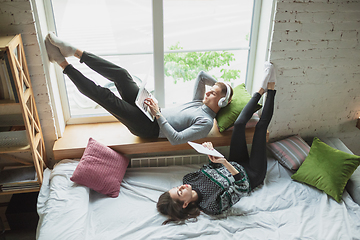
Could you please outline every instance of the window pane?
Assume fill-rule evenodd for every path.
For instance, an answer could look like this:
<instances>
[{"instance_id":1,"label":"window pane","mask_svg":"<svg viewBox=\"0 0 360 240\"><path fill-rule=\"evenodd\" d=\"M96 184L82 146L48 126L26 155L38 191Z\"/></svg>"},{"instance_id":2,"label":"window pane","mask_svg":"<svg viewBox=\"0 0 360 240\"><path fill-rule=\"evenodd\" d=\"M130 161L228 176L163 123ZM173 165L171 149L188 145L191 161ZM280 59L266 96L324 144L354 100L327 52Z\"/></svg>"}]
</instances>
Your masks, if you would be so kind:
<instances>
[{"instance_id":1,"label":"window pane","mask_svg":"<svg viewBox=\"0 0 360 240\"><path fill-rule=\"evenodd\" d=\"M248 56L249 50L249 37L250 33L253 7L253 1L245 0L210 0L194 1L172 0L164 0L164 35L166 87L166 106L185 102L191 99L192 95L192 91L196 76L199 71L203 70L213 75L220 81L229 81L235 86L245 82ZM187 94L180 99L172 93L180 91ZM210 63L206 65L198 62L205 62ZM228 73L223 76L224 71ZM227 57L231 59L226 61ZM190 72L192 74L184 74Z\"/></svg>"},{"instance_id":2,"label":"window pane","mask_svg":"<svg viewBox=\"0 0 360 240\"><path fill-rule=\"evenodd\" d=\"M147 54L145 55L131 55L109 56L104 56L105 59L119 66L124 66L131 74L134 80L140 85L141 81L147 80L147 89L153 92L154 88L153 69L148 67L153 65L153 54ZM99 105L78 91L76 87L68 77L64 75L69 104L71 112L71 117L98 116L102 116L109 115L109 113ZM93 71L84 64L81 64L77 62L72 63L74 67L98 85L108 88L119 97L120 96L113 82L110 81Z\"/></svg>"},{"instance_id":3,"label":"window pane","mask_svg":"<svg viewBox=\"0 0 360 240\"><path fill-rule=\"evenodd\" d=\"M147 74L148 87L153 88L152 70L153 72L152 11L151 1L147 0L125 1L127 0L73 0L69 1L59 0L52 0L57 33L60 38L69 42L73 45L82 50L91 52L103 57L128 70L133 76L145 78ZM67 77L65 77L71 116L90 114L109 114L95 103L81 94ZM69 62L73 65L89 78L101 85L106 86L110 82L92 71L84 64L79 64L76 58L69 58Z\"/></svg>"},{"instance_id":4,"label":"window pane","mask_svg":"<svg viewBox=\"0 0 360 240\"><path fill-rule=\"evenodd\" d=\"M199 70L205 70L221 81L225 79L221 78L225 70L227 76L236 75L225 80L230 80L233 86L245 82L249 47L249 37L251 24L253 1L249 0L194 0L190 1L178 0L163 0L164 8L164 38L165 64L165 70L179 71L175 68L193 72L186 78L179 78L169 72L165 77L166 107L191 100L194 81ZM52 0L57 33L59 37L71 43L79 49L95 53L128 70L135 79L148 80L147 89L154 90L153 70L154 66L153 60L152 1L146 0L127 1L123 0ZM92 101L81 94L67 77L65 79L71 117L88 114L103 115L108 115L108 113ZM170 49L178 49L172 53L180 55L184 58L188 58L189 54L203 56L207 59L212 61L230 57L231 60L222 62L219 67L209 66L195 66L190 63L187 69L177 63L171 62ZM111 83L88 68L83 64L79 64L76 58L70 58L69 62L77 68L89 78L103 86L107 86ZM182 95L173 94L181 91ZM220 53L224 57L217 57ZM117 93L114 86L110 86Z\"/></svg>"},{"instance_id":5,"label":"window pane","mask_svg":"<svg viewBox=\"0 0 360 240\"><path fill-rule=\"evenodd\" d=\"M179 79L175 82L174 77L170 76L171 77L165 76L166 102L166 107L170 107L179 104L187 102L191 100L193 96L193 91L195 80L199 70L194 70L192 79L188 81L184 81L184 79ZM230 81L231 85L234 87L241 83L245 83L246 70L248 59L248 50L235 50L226 52L232 54L235 60L229 64L231 66L225 66L221 68L222 69L216 68L207 72L215 77L218 81L224 81L222 77L223 73L221 69L232 70L238 71L240 77ZM195 52L197 54L204 52ZM188 72L192 70L189 68ZM182 94L176 94L174 93L181 93Z\"/></svg>"}]
</instances>

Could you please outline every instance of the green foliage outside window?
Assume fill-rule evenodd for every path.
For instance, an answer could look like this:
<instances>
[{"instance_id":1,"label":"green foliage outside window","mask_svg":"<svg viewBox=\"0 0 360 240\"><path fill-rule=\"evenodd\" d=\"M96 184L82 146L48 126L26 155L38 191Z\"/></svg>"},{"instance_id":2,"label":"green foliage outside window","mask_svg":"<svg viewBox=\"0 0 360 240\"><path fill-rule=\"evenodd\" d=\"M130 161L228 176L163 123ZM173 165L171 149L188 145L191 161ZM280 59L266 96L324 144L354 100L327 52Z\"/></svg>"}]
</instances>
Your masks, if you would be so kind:
<instances>
[{"instance_id":1,"label":"green foliage outside window","mask_svg":"<svg viewBox=\"0 0 360 240\"><path fill-rule=\"evenodd\" d=\"M202 70L207 72L215 68L219 68L225 65L230 66L230 62L235 61L234 54L224 51L220 52L214 51L209 51L205 52L187 52L169 53L164 55L165 75L173 77L175 85L179 79L183 79L183 81L190 81L196 78L197 74ZM240 70L227 69L223 68L220 71L222 74L221 78L225 81L230 81L240 77ZM175 50L184 49L178 43L170 47L169 50Z\"/></svg>"}]
</instances>

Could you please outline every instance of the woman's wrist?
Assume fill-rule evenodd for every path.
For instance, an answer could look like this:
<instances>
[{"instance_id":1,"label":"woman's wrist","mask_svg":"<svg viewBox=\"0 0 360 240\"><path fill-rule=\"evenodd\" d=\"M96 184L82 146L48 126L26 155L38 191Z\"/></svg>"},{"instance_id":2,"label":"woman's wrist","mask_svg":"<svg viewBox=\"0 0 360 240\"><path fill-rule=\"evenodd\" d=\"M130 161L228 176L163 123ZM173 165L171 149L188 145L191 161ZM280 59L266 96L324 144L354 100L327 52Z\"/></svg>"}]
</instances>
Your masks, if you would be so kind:
<instances>
[{"instance_id":1,"label":"woman's wrist","mask_svg":"<svg viewBox=\"0 0 360 240\"><path fill-rule=\"evenodd\" d=\"M235 168L225 159L225 162L224 160L223 164L229 171L232 175L235 175L239 173L237 169Z\"/></svg>"}]
</instances>

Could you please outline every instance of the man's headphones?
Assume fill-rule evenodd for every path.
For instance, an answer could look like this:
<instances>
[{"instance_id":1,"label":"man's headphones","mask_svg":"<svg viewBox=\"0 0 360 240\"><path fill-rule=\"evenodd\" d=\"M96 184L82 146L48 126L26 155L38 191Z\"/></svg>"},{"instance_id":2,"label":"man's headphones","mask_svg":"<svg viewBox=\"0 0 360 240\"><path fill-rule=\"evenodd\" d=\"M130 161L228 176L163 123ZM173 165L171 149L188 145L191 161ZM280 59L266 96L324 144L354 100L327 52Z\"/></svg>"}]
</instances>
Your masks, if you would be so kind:
<instances>
[{"instance_id":1,"label":"man's headphones","mask_svg":"<svg viewBox=\"0 0 360 240\"><path fill-rule=\"evenodd\" d=\"M226 85L227 89L225 97L223 97L218 101L218 105L221 109L222 108L228 105L228 103L231 91L230 87L227 83L223 83Z\"/></svg>"}]
</instances>

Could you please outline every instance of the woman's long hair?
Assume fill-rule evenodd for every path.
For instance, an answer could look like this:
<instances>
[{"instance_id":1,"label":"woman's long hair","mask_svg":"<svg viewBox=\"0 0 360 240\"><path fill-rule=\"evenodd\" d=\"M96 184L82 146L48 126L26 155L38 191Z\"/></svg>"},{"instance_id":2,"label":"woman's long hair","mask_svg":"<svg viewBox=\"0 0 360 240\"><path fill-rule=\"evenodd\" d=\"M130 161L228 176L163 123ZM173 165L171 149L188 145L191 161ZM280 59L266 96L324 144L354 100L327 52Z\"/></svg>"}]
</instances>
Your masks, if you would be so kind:
<instances>
[{"instance_id":1,"label":"woman's long hair","mask_svg":"<svg viewBox=\"0 0 360 240\"><path fill-rule=\"evenodd\" d=\"M200 210L198 206L193 202L189 203L187 207L183 209L183 206L184 202L177 200L173 200L171 197L169 192L164 192L159 198L157 205L157 210L161 213L169 217L168 218L168 219L161 224L164 225L170 222L173 222L180 223L188 219L194 218L196 221L196 217L200 215Z\"/></svg>"}]
</instances>

